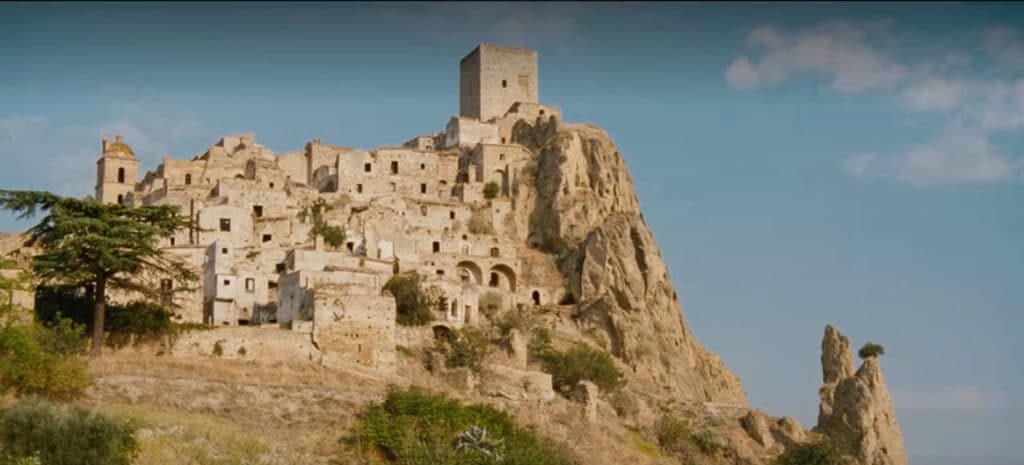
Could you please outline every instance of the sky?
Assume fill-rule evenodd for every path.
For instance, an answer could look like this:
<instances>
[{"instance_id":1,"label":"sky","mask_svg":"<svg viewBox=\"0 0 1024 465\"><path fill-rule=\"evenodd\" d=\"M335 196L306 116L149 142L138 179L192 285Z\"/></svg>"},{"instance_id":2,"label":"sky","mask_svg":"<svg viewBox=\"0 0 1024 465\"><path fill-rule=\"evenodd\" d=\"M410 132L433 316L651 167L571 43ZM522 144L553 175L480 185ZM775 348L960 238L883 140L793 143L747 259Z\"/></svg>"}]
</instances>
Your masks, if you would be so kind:
<instances>
[{"instance_id":1,"label":"sky","mask_svg":"<svg viewBox=\"0 0 1024 465\"><path fill-rule=\"evenodd\" d=\"M792 415L808 428L816 422L823 326L834 323L859 346L871 339L886 346L883 364L912 463L923 465L1005 465L1021 463L1024 428L1024 246L1024 4L616 4L207 4L39 5L4 3L0 13L0 189L46 189L75 197L92 193L102 138L122 134L150 170L166 155L190 159L225 135L247 132L278 153L297 150L318 136L326 143L370 149L438 131L458 110L458 60L482 41L538 50L541 102L561 107L566 121L595 123L607 130L621 150L634 179L644 215L660 244L694 334L741 377L752 404L772 415ZM0 230L21 230L29 225L0 212Z\"/></svg>"}]
</instances>

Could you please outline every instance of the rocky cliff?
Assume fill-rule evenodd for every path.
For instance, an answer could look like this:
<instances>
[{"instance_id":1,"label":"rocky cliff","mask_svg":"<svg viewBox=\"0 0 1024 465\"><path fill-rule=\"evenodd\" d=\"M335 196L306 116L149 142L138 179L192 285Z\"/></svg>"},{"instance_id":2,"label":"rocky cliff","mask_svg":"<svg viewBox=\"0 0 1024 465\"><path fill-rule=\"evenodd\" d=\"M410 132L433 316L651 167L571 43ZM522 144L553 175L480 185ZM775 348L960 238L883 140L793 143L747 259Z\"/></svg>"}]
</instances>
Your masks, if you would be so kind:
<instances>
[{"instance_id":1,"label":"rocky cliff","mask_svg":"<svg viewBox=\"0 0 1024 465\"><path fill-rule=\"evenodd\" d=\"M862 465L906 465L908 461L905 454L901 432L894 411L891 398L877 357L867 357L855 373L852 347L848 338L830 325L825 328L822 351L823 384L819 392L821 397L818 422L814 430L824 434L850 448Z\"/></svg>"},{"instance_id":2,"label":"rocky cliff","mask_svg":"<svg viewBox=\"0 0 1024 465\"><path fill-rule=\"evenodd\" d=\"M533 246L559 257L559 268L566 281L568 294L563 304L575 305L575 316L583 336L612 353L631 372L629 389L663 399L672 398L746 405L747 399L739 380L718 357L706 349L693 337L683 318L680 300L654 237L644 221L631 177L621 154L609 136L595 126L559 124L552 120L530 124L521 120L515 128L513 140L533 150L537 156L535 172L522 174L524 181L514 189L520 238Z\"/></svg>"}]
</instances>

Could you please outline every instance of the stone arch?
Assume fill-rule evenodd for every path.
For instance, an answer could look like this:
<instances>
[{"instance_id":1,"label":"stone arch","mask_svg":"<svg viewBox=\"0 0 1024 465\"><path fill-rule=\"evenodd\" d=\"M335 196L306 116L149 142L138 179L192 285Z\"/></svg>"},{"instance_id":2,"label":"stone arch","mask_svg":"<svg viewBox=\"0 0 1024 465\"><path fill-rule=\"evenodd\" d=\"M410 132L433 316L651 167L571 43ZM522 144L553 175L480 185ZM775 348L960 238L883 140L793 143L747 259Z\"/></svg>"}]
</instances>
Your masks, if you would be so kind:
<instances>
[{"instance_id":1,"label":"stone arch","mask_svg":"<svg viewBox=\"0 0 1024 465\"><path fill-rule=\"evenodd\" d=\"M488 181L495 182L499 187L499 193L502 195L508 195L508 180L507 171L499 169L493 171Z\"/></svg>"},{"instance_id":2,"label":"stone arch","mask_svg":"<svg viewBox=\"0 0 1024 465\"><path fill-rule=\"evenodd\" d=\"M533 305L541 305L541 293L537 290L533 290L531 294Z\"/></svg>"},{"instance_id":3,"label":"stone arch","mask_svg":"<svg viewBox=\"0 0 1024 465\"><path fill-rule=\"evenodd\" d=\"M456 266L456 276L462 277L467 276L470 281L478 285L482 285L483 274L482 269L475 263L471 261L461 261Z\"/></svg>"},{"instance_id":4,"label":"stone arch","mask_svg":"<svg viewBox=\"0 0 1024 465\"><path fill-rule=\"evenodd\" d=\"M514 271L509 266L502 264L494 265L490 270L490 275L491 279L489 283L492 287L496 287L515 292L516 288L516 279Z\"/></svg>"}]
</instances>

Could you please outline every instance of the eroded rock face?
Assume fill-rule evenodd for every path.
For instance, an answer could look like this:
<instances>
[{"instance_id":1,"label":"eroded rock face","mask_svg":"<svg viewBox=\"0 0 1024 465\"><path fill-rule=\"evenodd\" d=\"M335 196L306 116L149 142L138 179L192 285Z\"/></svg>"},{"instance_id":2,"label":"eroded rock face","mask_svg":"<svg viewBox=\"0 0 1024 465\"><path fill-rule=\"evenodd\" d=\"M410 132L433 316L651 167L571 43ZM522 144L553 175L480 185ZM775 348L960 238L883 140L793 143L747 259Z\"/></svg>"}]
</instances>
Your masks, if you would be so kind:
<instances>
[{"instance_id":1,"label":"eroded rock face","mask_svg":"<svg viewBox=\"0 0 1024 465\"><path fill-rule=\"evenodd\" d=\"M544 251L560 257L559 266L568 286L567 303L576 305L576 315L581 334L606 349L627 367L628 388L658 398L678 398L748 405L740 380L715 356L694 339L684 321L679 300L655 239L643 220L633 183L621 154L604 130L588 125L557 125L545 122L532 127L522 121L515 127L514 140L537 153L537 166L533 177L515 188L520 239Z\"/></svg>"},{"instance_id":2,"label":"eroded rock face","mask_svg":"<svg viewBox=\"0 0 1024 465\"><path fill-rule=\"evenodd\" d=\"M827 326L822 346L822 358L824 383L820 390L821 400L818 423L814 430L824 434L851 448L859 461L864 465L904 465L908 463L904 450L902 435L894 411L891 398L883 376L879 360L875 357L866 358L857 371L853 372L853 352L848 339L832 326Z\"/></svg>"}]
</instances>

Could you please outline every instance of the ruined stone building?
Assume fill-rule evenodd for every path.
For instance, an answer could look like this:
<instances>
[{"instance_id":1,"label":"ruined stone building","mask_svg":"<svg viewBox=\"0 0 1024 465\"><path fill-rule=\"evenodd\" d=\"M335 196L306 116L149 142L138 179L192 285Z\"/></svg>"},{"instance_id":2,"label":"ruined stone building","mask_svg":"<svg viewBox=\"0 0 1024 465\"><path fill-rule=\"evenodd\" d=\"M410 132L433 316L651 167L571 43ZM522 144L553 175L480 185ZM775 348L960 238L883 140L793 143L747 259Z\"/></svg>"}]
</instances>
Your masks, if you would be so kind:
<instances>
[{"instance_id":1,"label":"ruined stone building","mask_svg":"<svg viewBox=\"0 0 1024 465\"><path fill-rule=\"evenodd\" d=\"M536 262L542 254L529 248L527 226L514 216L521 200L516 186L525 169L536 170L535 153L512 140L516 122L558 124L560 110L538 103L537 54L531 50L481 44L460 62L460 115L451 118L443 130L414 138L399 146L363 150L311 140L300 150L277 155L257 142L252 134L223 137L204 152L188 160L166 157L156 169L139 176L139 161L130 145L119 136L112 143L104 139L97 167L96 198L103 202L133 205L174 205L197 222L199 229L180 232L161 246L193 264L203 277L201 285L183 294L181 319L218 325L248 325L274 323L353 346L353 353L365 353L369 363L385 363L389 355L372 352L387 345L395 316L394 298L380 290L394 273L416 271L443 292L437 317L455 327L479 320L479 299L489 291L500 297L503 306L536 305L563 297L564 285L543 273L524 274L524 263ZM344 228L347 242L336 250L310 239L311 223L300 218L299 212L319 197L331 204L327 222ZM165 280L154 284L171 291L182 284Z\"/></svg>"}]
</instances>

